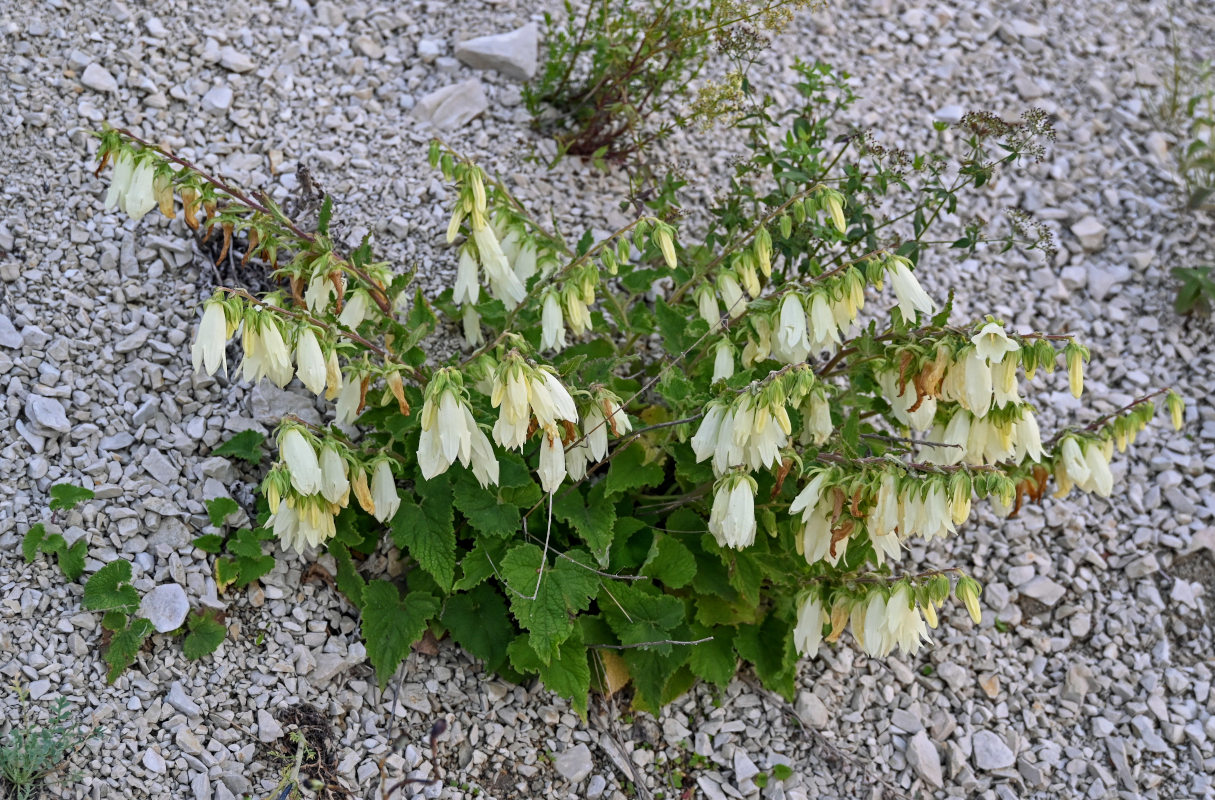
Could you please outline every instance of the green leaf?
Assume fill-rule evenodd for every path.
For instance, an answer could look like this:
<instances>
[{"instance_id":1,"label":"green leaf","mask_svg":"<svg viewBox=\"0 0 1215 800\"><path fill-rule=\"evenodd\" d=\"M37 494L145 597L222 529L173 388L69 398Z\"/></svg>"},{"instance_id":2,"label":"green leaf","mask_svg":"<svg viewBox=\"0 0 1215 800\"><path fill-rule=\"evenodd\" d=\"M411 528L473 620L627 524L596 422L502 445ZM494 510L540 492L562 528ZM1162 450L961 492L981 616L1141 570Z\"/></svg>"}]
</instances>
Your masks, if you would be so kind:
<instances>
[{"instance_id":1,"label":"green leaf","mask_svg":"<svg viewBox=\"0 0 1215 800\"><path fill-rule=\"evenodd\" d=\"M331 541L329 545L329 551L334 557L336 565L336 571L335 582L339 591L343 593L352 603L361 608L366 582L357 569L346 545L338 541Z\"/></svg>"},{"instance_id":2,"label":"green leaf","mask_svg":"<svg viewBox=\"0 0 1215 800\"><path fill-rule=\"evenodd\" d=\"M276 562L273 555L262 555L255 557L238 556L236 560L237 572L237 577L235 584L238 588L246 586L258 580L273 570Z\"/></svg>"},{"instance_id":3,"label":"green leaf","mask_svg":"<svg viewBox=\"0 0 1215 800\"><path fill-rule=\"evenodd\" d=\"M605 483L601 482L594 485L586 494L585 500L581 490L567 491L554 501L553 512L558 519L569 524L589 547L601 564L605 563L612 540L616 514L613 505L605 499Z\"/></svg>"},{"instance_id":4,"label":"green leaf","mask_svg":"<svg viewBox=\"0 0 1215 800\"><path fill-rule=\"evenodd\" d=\"M454 504L478 533L497 538L504 538L514 535L520 528L521 513L517 505L501 502L495 492L481 487L469 472L460 472L454 487Z\"/></svg>"},{"instance_id":5,"label":"green leaf","mask_svg":"<svg viewBox=\"0 0 1215 800\"><path fill-rule=\"evenodd\" d=\"M104 629L111 631L119 631L125 629L128 625L129 616L123 611L112 610L104 613L102 617L101 624Z\"/></svg>"},{"instance_id":6,"label":"green leaf","mask_svg":"<svg viewBox=\"0 0 1215 800\"><path fill-rule=\"evenodd\" d=\"M61 534L56 533L48 535L42 540L41 547L42 552L49 554L59 554L67 548L66 541Z\"/></svg>"},{"instance_id":7,"label":"green leaf","mask_svg":"<svg viewBox=\"0 0 1215 800\"><path fill-rule=\"evenodd\" d=\"M91 490L68 483L64 483L51 486L50 491L51 500L49 506L52 511L59 510L70 510L80 503L94 498L96 494Z\"/></svg>"},{"instance_id":8,"label":"green leaf","mask_svg":"<svg viewBox=\"0 0 1215 800\"><path fill-rule=\"evenodd\" d=\"M107 682L112 684L126 668L133 664L141 646L153 629L152 623L148 620L143 618L132 619L130 626L116 632L111 639L103 658L109 666L107 673Z\"/></svg>"},{"instance_id":9,"label":"green leaf","mask_svg":"<svg viewBox=\"0 0 1215 800\"><path fill-rule=\"evenodd\" d=\"M329 224L331 220L333 207L332 195L325 194L318 217L317 230L322 236L329 236Z\"/></svg>"},{"instance_id":10,"label":"green leaf","mask_svg":"<svg viewBox=\"0 0 1215 800\"><path fill-rule=\"evenodd\" d=\"M735 650L754 666L756 674L765 686L790 700L796 692L796 671L797 657L794 651L789 623L780 618L774 610L758 625L748 625L740 626L734 640Z\"/></svg>"},{"instance_id":11,"label":"green leaf","mask_svg":"<svg viewBox=\"0 0 1215 800\"><path fill-rule=\"evenodd\" d=\"M187 620L188 632L182 643L183 651L187 658L191 660L196 660L214 652L224 640L227 630L213 610L204 611L191 613Z\"/></svg>"},{"instance_id":12,"label":"green leaf","mask_svg":"<svg viewBox=\"0 0 1215 800\"><path fill-rule=\"evenodd\" d=\"M242 528L227 541L227 550L234 555L247 558L259 558L263 555L262 542L250 529Z\"/></svg>"},{"instance_id":13,"label":"green leaf","mask_svg":"<svg viewBox=\"0 0 1215 800\"><path fill-rule=\"evenodd\" d=\"M240 576L240 571L238 560L232 557L225 557L216 559L214 567L214 575L218 591L223 592L239 580Z\"/></svg>"},{"instance_id":14,"label":"green leaf","mask_svg":"<svg viewBox=\"0 0 1215 800\"><path fill-rule=\"evenodd\" d=\"M65 577L70 581L75 581L84 573L87 545L86 537L80 536L72 545L61 550L57 556L59 566Z\"/></svg>"},{"instance_id":15,"label":"green leaf","mask_svg":"<svg viewBox=\"0 0 1215 800\"><path fill-rule=\"evenodd\" d=\"M195 538L193 542L195 547L208 553L217 554L222 551L224 540L223 536L215 534L207 534Z\"/></svg>"},{"instance_id":16,"label":"green leaf","mask_svg":"<svg viewBox=\"0 0 1215 800\"><path fill-rule=\"evenodd\" d=\"M646 450L638 443L634 443L612 457L606 480L606 495L613 496L636 489L661 483L664 477L664 471L660 462L645 464Z\"/></svg>"},{"instance_id":17,"label":"green leaf","mask_svg":"<svg viewBox=\"0 0 1215 800\"><path fill-rule=\"evenodd\" d=\"M506 543L501 541L482 539L478 539L473 549L461 561L462 577L456 581L453 587L454 591L464 591L474 588L494 574L494 565L500 563L506 548Z\"/></svg>"},{"instance_id":18,"label":"green leaf","mask_svg":"<svg viewBox=\"0 0 1215 800\"><path fill-rule=\"evenodd\" d=\"M695 558L691 551L674 537L667 535L657 535L653 542L648 556L642 567L641 573L659 581L670 589L679 589L691 582L697 571Z\"/></svg>"},{"instance_id":19,"label":"green leaf","mask_svg":"<svg viewBox=\"0 0 1215 800\"><path fill-rule=\"evenodd\" d=\"M482 583L471 591L455 594L447 599L441 621L458 644L474 656L483 660L488 670L497 671L506 659L508 646L516 636L516 629L508 613L506 603L498 592L490 584Z\"/></svg>"},{"instance_id":20,"label":"green leaf","mask_svg":"<svg viewBox=\"0 0 1215 800\"><path fill-rule=\"evenodd\" d=\"M83 607L89 610L99 611L118 610L128 613L136 613L140 603L138 592L129 584L131 577L131 563L124 559L116 559L100 569L89 578L85 585L82 602Z\"/></svg>"},{"instance_id":21,"label":"green leaf","mask_svg":"<svg viewBox=\"0 0 1215 800\"><path fill-rule=\"evenodd\" d=\"M793 768L786 764L780 763L773 764L773 776L776 780L784 782L793 776L794 772Z\"/></svg>"},{"instance_id":22,"label":"green leaf","mask_svg":"<svg viewBox=\"0 0 1215 800\"><path fill-rule=\"evenodd\" d=\"M665 349L672 357L683 352L708 325L698 318L694 321L682 310L670 306L660 298L655 303L655 315L659 330L663 338ZM698 329L696 322L700 323Z\"/></svg>"},{"instance_id":23,"label":"green leaf","mask_svg":"<svg viewBox=\"0 0 1215 800\"><path fill-rule=\"evenodd\" d=\"M262 456L262 448L265 438L264 434L251 430L246 430L238 433L212 451L212 455L225 456L241 459L251 464L256 465L260 463Z\"/></svg>"},{"instance_id":24,"label":"green leaf","mask_svg":"<svg viewBox=\"0 0 1215 800\"><path fill-rule=\"evenodd\" d=\"M232 499L228 497L218 497L211 500L206 501L205 504L211 524L217 528L223 527L228 516L240 510L240 506Z\"/></svg>"},{"instance_id":25,"label":"green leaf","mask_svg":"<svg viewBox=\"0 0 1215 800\"><path fill-rule=\"evenodd\" d=\"M439 602L429 593L413 591L403 601L396 586L386 581L376 580L367 584L363 592L362 613L362 628L369 660L375 668L381 691L407 655L411 646L422 637L428 622L439 610Z\"/></svg>"},{"instance_id":26,"label":"green leaf","mask_svg":"<svg viewBox=\"0 0 1215 800\"><path fill-rule=\"evenodd\" d=\"M499 455L500 474L499 479L499 496L504 504L522 507L530 507L540 500L543 494L541 488L534 480L530 469L521 457L513 453L504 453Z\"/></svg>"},{"instance_id":27,"label":"green leaf","mask_svg":"<svg viewBox=\"0 0 1215 800\"><path fill-rule=\"evenodd\" d=\"M447 475L441 475L429 481L418 482L415 489L422 500L420 506L407 496L402 498L401 508L392 520L392 536L395 543L410 554L435 580L444 592L449 592L454 580L456 540L454 530L453 492Z\"/></svg>"},{"instance_id":28,"label":"green leaf","mask_svg":"<svg viewBox=\"0 0 1215 800\"><path fill-rule=\"evenodd\" d=\"M522 544L515 547L504 557L500 570L506 585L512 611L522 626L529 631L531 647L545 664L555 656L561 643L567 639L575 628L570 615L586 610L598 588L599 578L586 567L559 557L554 565L546 567L541 578L539 571L544 556L540 547L533 544ZM578 558L578 550L567 554L572 558Z\"/></svg>"},{"instance_id":29,"label":"green leaf","mask_svg":"<svg viewBox=\"0 0 1215 800\"><path fill-rule=\"evenodd\" d=\"M714 637L711 641L692 646L688 663L691 669L698 677L723 687L727 685L736 673L738 661L733 644L733 628L721 626L708 629L695 626L693 630L693 639L699 639L706 635Z\"/></svg>"},{"instance_id":30,"label":"green leaf","mask_svg":"<svg viewBox=\"0 0 1215 800\"><path fill-rule=\"evenodd\" d=\"M38 523L30 527L22 541L22 553L26 563L32 563L36 558L46 533L44 523Z\"/></svg>"},{"instance_id":31,"label":"green leaf","mask_svg":"<svg viewBox=\"0 0 1215 800\"><path fill-rule=\"evenodd\" d=\"M531 647L528 637L520 636L513 641L508 649L511 665L522 674L538 673L546 688L570 700L581 717L586 718L590 686L590 668L587 656L587 648L575 638L565 640L551 658L545 659Z\"/></svg>"},{"instance_id":32,"label":"green leaf","mask_svg":"<svg viewBox=\"0 0 1215 800\"><path fill-rule=\"evenodd\" d=\"M636 648L624 650L621 654L627 665L637 693L634 704L652 712L660 709L668 694L668 686L678 671L688 660L690 647L678 647L665 654L659 651L647 648Z\"/></svg>"},{"instance_id":33,"label":"green leaf","mask_svg":"<svg viewBox=\"0 0 1215 800\"><path fill-rule=\"evenodd\" d=\"M672 652L672 645L664 641L672 638L671 631L684 621L684 606L682 601L675 597L661 593L656 587L638 582L632 582L603 587L599 596L598 604L604 618L624 645L644 645L648 648L664 654Z\"/></svg>"}]
</instances>

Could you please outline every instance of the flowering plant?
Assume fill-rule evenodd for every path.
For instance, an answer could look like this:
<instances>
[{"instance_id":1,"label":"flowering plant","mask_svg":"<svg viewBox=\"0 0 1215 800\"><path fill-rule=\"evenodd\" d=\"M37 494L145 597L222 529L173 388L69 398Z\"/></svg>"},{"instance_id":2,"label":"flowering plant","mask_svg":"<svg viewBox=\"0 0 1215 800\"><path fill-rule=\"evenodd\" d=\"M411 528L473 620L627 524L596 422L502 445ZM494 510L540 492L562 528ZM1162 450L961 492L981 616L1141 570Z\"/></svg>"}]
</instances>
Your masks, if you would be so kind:
<instances>
[{"instance_id":1,"label":"flowering plant","mask_svg":"<svg viewBox=\"0 0 1215 800\"><path fill-rule=\"evenodd\" d=\"M868 655L914 654L930 639L951 594L978 624L981 587L959 569L912 567L907 543L953 536L979 498L1006 516L1053 490L1112 493L1111 455L1149 422L1156 392L1109 416L1042 437L1034 406L1021 395L1031 380L1063 363L1072 394L1081 397L1087 349L1068 335L1012 330L993 316L961 324L918 281L933 227L963 189L990 183L1000 166L1034 154L1050 128L1033 112L1017 125L976 113L960 124L964 151L952 169L942 155L908 156L858 136L831 139L831 119L851 98L828 67L802 67L804 102L788 132L772 143L766 107L745 120L752 152L714 208L708 233L696 240L681 230L673 183L611 235L570 240L544 227L505 187L437 141L429 157L454 192L448 234L455 284L436 298L408 291L413 278L372 260L369 240L343 255L329 236L327 200L315 231L304 231L264 194L253 197L122 130L101 133L101 164L116 164L110 199L134 215L155 205L172 217L180 200L186 225L222 236L222 259L237 250L268 265L279 288L261 295L223 286L205 304L193 353L196 370L225 373L228 340L240 335L243 379L293 381L334 402L332 423L317 427L289 417L278 428L279 461L265 478L263 520L286 551L333 554L336 585L359 607L370 659L383 683L427 630L452 639L508 678L535 674L585 713L588 691L633 685L635 706L654 709L702 679L724 685L745 661L770 688L791 695L798 661L848 633ZM386 532L409 586L366 571ZM460 326L465 347L441 361L422 348L433 333ZM970 249L993 242L976 223L950 245ZM1005 246L1050 247L1024 238L1025 220L1015 220ZM1173 422L1181 425L1181 398L1168 393Z\"/></svg>"}]
</instances>

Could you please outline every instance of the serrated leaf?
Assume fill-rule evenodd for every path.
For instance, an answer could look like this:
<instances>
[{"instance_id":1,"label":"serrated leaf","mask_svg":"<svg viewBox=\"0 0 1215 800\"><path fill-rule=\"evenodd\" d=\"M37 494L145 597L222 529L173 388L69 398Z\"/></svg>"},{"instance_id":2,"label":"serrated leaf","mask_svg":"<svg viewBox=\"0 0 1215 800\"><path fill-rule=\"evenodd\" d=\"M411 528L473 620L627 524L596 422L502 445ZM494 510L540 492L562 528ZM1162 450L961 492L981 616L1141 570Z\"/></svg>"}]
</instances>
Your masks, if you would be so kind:
<instances>
[{"instance_id":1,"label":"serrated leaf","mask_svg":"<svg viewBox=\"0 0 1215 800\"><path fill-rule=\"evenodd\" d=\"M138 593L129 583L131 576L131 563L124 559L116 559L103 567L91 576L85 584L82 602L84 608L95 611L119 610L128 613L135 613L141 603Z\"/></svg>"},{"instance_id":2,"label":"serrated leaf","mask_svg":"<svg viewBox=\"0 0 1215 800\"><path fill-rule=\"evenodd\" d=\"M208 553L217 554L222 551L224 540L223 536L215 534L207 534L195 538L193 541L195 547Z\"/></svg>"},{"instance_id":3,"label":"serrated leaf","mask_svg":"<svg viewBox=\"0 0 1215 800\"><path fill-rule=\"evenodd\" d=\"M456 540L454 530L453 493L447 474L428 481L417 482L416 490L422 501L420 505L408 497L403 497L400 509L392 521L392 536L395 543L410 554L435 580L444 592L449 592L454 580Z\"/></svg>"},{"instance_id":4,"label":"serrated leaf","mask_svg":"<svg viewBox=\"0 0 1215 800\"><path fill-rule=\"evenodd\" d=\"M649 554L640 573L659 581L669 588L674 589L682 588L692 581L697 571L695 558L691 551L674 537L667 535L657 535L652 544Z\"/></svg>"},{"instance_id":5,"label":"serrated leaf","mask_svg":"<svg viewBox=\"0 0 1215 800\"><path fill-rule=\"evenodd\" d=\"M214 568L214 576L218 591L222 593L239 579L240 575L240 570L236 559L231 557L224 557L215 559Z\"/></svg>"},{"instance_id":6,"label":"serrated leaf","mask_svg":"<svg viewBox=\"0 0 1215 800\"><path fill-rule=\"evenodd\" d=\"M503 559L500 569L512 611L522 626L529 631L531 646L544 663L554 656L561 643L567 639L575 628L570 615L586 610L598 588L598 577L583 566L560 557L553 566L546 566L542 578L539 571L544 556L540 547L533 544L522 544L513 548ZM576 559L576 551L568 555Z\"/></svg>"},{"instance_id":7,"label":"serrated leaf","mask_svg":"<svg viewBox=\"0 0 1215 800\"><path fill-rule=\"evenodd\" d=\"M111 631L117 631L127 628L129 616L123 611L112 610L104 613L101 622L101 626L105 629Z\"/></svg>"},{"instance_id":8,"label":"serrated leaf","mask_svg":"<svg viewBox=\"0 0 1215 800\"><path fill-rule=\"evenodd\" d=\"M364 587L361 623L369 660L375 669L381 691L406 655L412 645L421 638L429 621L438 612L439 604L432 594L413 591L403 601L396 586L386 581L376 579Z\"/></svg>"},{"instance_id":9,"label":"serrated leaf","mask_svg":"<svg viewBox=\"0 0 1215 800\"><path fill-rule=\"evenodd\" d=\"M83 574L87 552L87 542L85 537L81 536L70 547L66 547L60 550L57 556L59 566L65 577L70 581L75 581Z\"/></svg>"},{"instance_id":10,"label":"serrated leaf","mask_svg":"<svg viewBox=\"0 0 1215 800\"><path fill-rule=\"evenodd\" d=\"M188 632L184 638L182 645L185 656L191 660L196 660L214 652L224 640L228 629L218 620L214 612L209 610L191 613L187 620Z\"/></svg>"},{"instance_id":11,"label":"serrated leaf","mask_svg":"<svg viewBox=\"0 0 1215 800\"><path fill-rule=\"evenodd\" d=\"M665 640L671 639L671 632L684 621L684 604L678 598L661 593L656 587L639 582L604 585L601 591L598 604L604 618L624 645L641 645L664 654L670 653L673 646Z\"/></svg>"},{"instance_id":12,"label":"serrated leaf","mask_svg":"<svg viewBox=\"0 0 1215 800\"><path fill-rule=\"evenodd\" d=\"M107 682L112 684L126 668L133 664L138 653L144 642L153 629L152 623L148 620L143 618L132 619L130 626L114 633L104 655L104 659L109 666L107 673Z\"/></svg>"},{"instance_id":13,"label":"serrated leaf","mask_svg":"<svg viewBox=\"0 0 1215 800\"><path fill-rule=\"evenodd\" d=\"M693 639L699 639L705 636L713 636L712 640L691 646L688 664L691 669L698 677L723 687L727 685L737 672L738 660L733 644L733 629L722 626L707 629L696 626L693 630Z\"/></svg>"},{"instance_id":14,"label":"serrated leaf","mask_svg":"<svg viewBox=\"0 0 1215 800\"><path fill-rule=\"evenodd\" d=\"M484 661L488 670L497 671L507 657L507 648L517 634L503 598L490 584L482 583L471 591L458 593L447 599L441 621L458 644L474 656Z\"/></svg>"},{"instance_id":15,"label":"serrated leaf","mask_svg":"<svg viewBox=\"0 0 1215 800\"><path fill-rule=\"evenodd\" d=\"M592 553L601 564L605 563L613 537L613 528L616 521L616 512L612 504L605 499L605 483L601 482L594 485L586 494L585 499L582 491L577 489L564 493L554 501L553 512L555 517L573 527L580 537L590 548Z\"/></svg>"},{"instance_id":16,"label":"serrated leaf","mask_svg":"<svg viewBox=\"0 0 1215 800\"><path fill-rule=\"evenodd\" d=\"M795 693L795 685L797 657L792 645L790 624L772 611L759 625L744 625L739 627L733 643L739 655L754 666L756 674L765 686L790 700Z\"/></svg>"},{"instance_id":17,"label":"serrated leaf","mask_svg":"<svg viewBox=\"0 0 1215 800\"><path fill-rule=\"evenodd\" d=\"M331 541L329 545L329 551L334 557L336 565L335 582L339 591L343 593L350 601L361 608L366 581L358 571L354 563L349 550L343 542Z\"/></svg>"},{"instance_id":18,"label":"serrated leaf","mask_svg":"<svg viewBox=\"0 0 1215 800\"><path fill-rule=\"evenodd\" d=\"M273 570L276 562L272 555L264 555L256 557L236 557L238 577L235 584L238 588L246 586L261 578Z\"/></svg>"},{"instance_id":19,"label":"serrated leaf","mask_svg":"<svg viewBox=\"0 0 1215 800\"><path fill-rule=\"evenodd\" d=\"M253 465L259 464L263 456L262 448L265 438L264 434L251 430L246 430L236 434L231 438L212 451L212 455L233 457L241 459Z\"/></svg>"},{"instance_id":20,"label":"serrated leaf","mask_svg":"<svg viewBox=\"0 0 1215 800\"><path fill-rule=\"evenodd\" d=\"M511 643L508 649L511 665L522 674L538 674L546 688L570 700L581 717L585 719L588 706L590 686L590 669L587 657L587 648L575 638L565 640L550 659L545 660L532 648L528 637L520 636Z\"/></svg>"},{"instance_id":21,"label":"serrated leaf","mask_svg":"<svg viewBox=\"0 0 1215 800\"><path fill-rule=\"evenodd\" d=\"M30 527L22 541L22 553L26 563L32 563L35 559L43 542L46 533L44 523L38 523Z\"/></svg>"},{"instance_id":22,"label":"serrated leaf","mask_svg":"<svg viewBox=\"0 0 1215 800\"><path fill-rule=\"evenodd\" d=\"M234 555L247 558L259 558L263 555L262 546L262 541L248 529L241 529L227 541L227 550Z\"/></svg>"},{"instance_id":23,"label":"serrated leaf","mask_svg":"<svg viewBox=\"0 0 1215 800\"><path fill-rule=\"evenodd\" d=\"M231 498L227 497L217 497L205 502L209 518L212 525L217 528L222 528L228 516L240 510L240 506Z\"/></svg>"},{"instance_id":24,"label":"serrated leaf","mask_svg":"<svg viewBox=\"0 0 1215 800\"><path fill-rule=\"evenodd\" d=\"M687 661L689 654L689 647L678 647L665 654L654 649L636 648L622 651L622 656L628 666L637 694L634 700L635 707L654 712L661 708L667 692L667 687L677 672Z\"/></svg>"},{"instance_id":25,"label":"serrated leaf","mask_svg":"<svg viewBox=\"0 0 1215 800\"><path fill-rule=\"evenodd\" d=\"M51 498L49 505L50 510L70 510L80 503L94 498L96 494L91 490L68 483L64 483L51 486L49 491Z\"/></svg>"},{"instance_id":26,"label":"serrated leaf","mask_svg":"<svg viewBox=\"0 0 1215 800\"><path fill-rule=\"evenodd\" d=\"M463 471L457 479L454 488L454 505L478 533L497 538L505 538L511 536L520 530L521 513L517 505L500 502L496 492L489 489L483 489L469 473Z\"/></svg>"},{"instance_id":27,"label":"serrated leaf","mask_svg":"<svg viewBox=\"0 0 1215 800\"><path fill-rule=\"evenodd\" d=\"M607 474L605 491L608 496L615 496L638 488L660 484L665 476L662 465L657 462L645 464L646 451L639 443L635 442L613 456Z\"/></svg>"},{"instance_id":28,"label":"serrated leaf","mask_svg":"<svg viewBox=\"0 0 1215 800\"><path fill-rule=\"evenodd\" d=\"M505 542L494 540L478 539L476 546L461 560L462 577L453 584L454 591L464 591L474 588L494 574L495 564L500 563L507 547Z\"/></svg>"},{"instance_id":29,"label":"serrated leaf","mask_svg":"<svg viewBox=\"0 0 1215 800\"><path fill-rule=\"evenodd\" d=\"M324 236L329 236L329 224L332 216L333 204L331 195L325 194L318 216L317 229L320 234Z\"/></svg>"},{"instance_id":30,"label":"serrated leaf","mask_svg":"<svg viewBox=\"0 0 1215 800\"><path fill-rule=\"evenodd\" d=\"M61 534L55 533L46 536L42 541L41 546L42 552L49 554L58 554L65 550L67 546L66 541Z\"/></svg>"},{"instance_id":31,"label":"serrated leaf","mask_svg":"<svg viewBox=\"0 0 1215 800\"><path fill-rule=\"evenodd\" d=\"M500 453L499 458L500 471L498 494L504 504L520 507L530 507L540 500L543 494L541 488L535 481L529 468L522 458L513 453Z\"/></svg>"}]
</instances>

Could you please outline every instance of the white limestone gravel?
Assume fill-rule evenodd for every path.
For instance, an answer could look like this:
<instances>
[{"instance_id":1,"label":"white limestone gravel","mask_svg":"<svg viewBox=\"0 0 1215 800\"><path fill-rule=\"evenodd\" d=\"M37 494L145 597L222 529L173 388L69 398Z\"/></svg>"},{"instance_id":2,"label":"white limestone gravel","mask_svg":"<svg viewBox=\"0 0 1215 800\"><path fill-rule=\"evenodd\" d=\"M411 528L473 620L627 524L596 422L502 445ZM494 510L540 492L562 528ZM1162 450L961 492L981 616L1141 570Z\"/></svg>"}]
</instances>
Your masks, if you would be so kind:
<instances>
[{"instance_id":1,"label":"white limestone gravel","mask_svg":"<svg viewBox=\"0 0 1215 800\"><path fill-rule=\"evenodd\" d=\"M336 199L335 229L350 243L373 231L381 256L417 267L424 290L437 294L453 275L452 255L441 246L449 195L423 158L430 131L413 112L435 91L474 80L486 103L478 117L453 114L448 140L509 181L531 207L555 210L566 232L608 227L628 182L567 161L548 173L528 158L553 149L530 132L517 80L459 62L461 41L522 29L559 4L269 0L132 3L0 3L0 134L0 388L0 676L28 683L38 703L65 696L108 730L68 762L81 781L49 790L60 797L223 798L267 795L283 767L274 755L307 706L332 723L332 775L357 797L378 797L379 760L394 777L442 775L417 795L463 797L755 797L1194 798L1215 796L1212 600L1215 584L1215 409L1209 400L1215 360L1210 322L1175 317L1169 268L1212 260L1211 220L1184 210L1166 157L1179 144L1157 128L1149 109L1165 75L1170 9L1187 58L1210 57L1215 24L1209 3L1154 0L869 2L832 4L778 39L755 84L790 102L793 58L821 58L853 73L861 101L848 118L891 143L929 141L929 124L984 107L1012 117L1031 104L1049 111L1061 135L1043 162L1002 178L973 210L997 221L1003 206L1018 205L1055 230L1061 249L1052 264L1024 254L931 255L920 273L937 296L954 287L959 316L995 312L1022 330L1074 331L1094 348L1084 405L1073 400L1058 375L1033 382L1048 417L1043 427L1112 410L1152 387L1172 384L1190 398L1181 435L1156 424L1114 466L1121 490L1112 500L1054 499L1005 524L982 512L960 537L915 558L965 567L986 585L982 626L950 610L932 647L913 659L870 660L845 645L804 666L796 704L785 703L744 676L722 693L701 686L655 718L596 703L587 724L541 687L504 684L450 644L408 657L397 702L377 691L350 607L325 584L303 580L308 564L285 558L263 584L236 598L218 595L207 561L189 542L208 525L203 500L224 493L248 501L255 474L209 453L239 429L267 430L283 412L321 419L308 396L191 375L187 348L215 272L177 223L103 213L104 181L92 177L93 130L108 119L282 201L297 191L297 167L304 164ZM160 635L113 687L105 685L98 620L45 558L29 568L20 560L20 535L42 519L70 540L88 537L87 574L120 556L133 559L137 589L179 584L193 605L224 609L231 633L214 657L186 662L178 641ZM736 143L680 135L669 149L697 181L723 175ZM94 488L97 499L51 518L48 486L66 480ZM448 723L432 765L426 736L438 718ZM0 694L0 721L16 718L15 696ZM756 781L782 763L794 770L789 780Z\"/></svg>"}]
</instances>

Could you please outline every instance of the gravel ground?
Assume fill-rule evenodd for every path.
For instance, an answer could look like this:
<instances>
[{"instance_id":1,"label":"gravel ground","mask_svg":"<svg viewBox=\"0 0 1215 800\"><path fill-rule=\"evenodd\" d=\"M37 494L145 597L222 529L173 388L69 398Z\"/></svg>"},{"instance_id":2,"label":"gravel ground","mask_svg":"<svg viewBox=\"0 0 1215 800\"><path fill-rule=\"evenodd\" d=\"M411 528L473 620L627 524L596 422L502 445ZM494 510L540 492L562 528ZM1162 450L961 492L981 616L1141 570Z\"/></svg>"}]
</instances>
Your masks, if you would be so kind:
<instances>
[{"instance_id":1,"label":"gravel ground","mask_svg":"<svg viewBox=\"0 0 1215 800\"><path fill-rule=\"evenodd\" d=\"M1209 220L1181 211L1163 136L1148 112L1167 47L1165 2L939 2L929 7L879 0L809 14L775 44L772 68L756 73L757 84L789 98L792 56L827 59L855 74L862 100L851 117L895 142L914 140L934 115L947 120L972 107L1014 113L1034 104L1053 114L1061 136L1042 163L998 183L982 212L1017 203L1056 230L1061 248L1053 265L1013 253L963 260L934 255L922 271L931 289L957 288L960 314L998 313L1022 329L1073 330L1094 348L1083 409L1058 377L1035 379L1041 402L1069 420L1109 411L1151 387L1172 384L1190 398L1182 435L1155 424L1114 467L1124 489L1110 502L1075 497L1047 503L1004 525L985 515L943 548L916 557L964 566L987 585L982 626L950 612L931 647L913 659L870 660L844 645L805 667L794 706L741 677L723 693L698 688L655 719L596 703L587 724L543 689L512 686L486 676L474 660L448 644L409 656L397 698L377 692L349 606L326 584L305 580L306 563L284 557L260 589L218 600L206 560L189 543L206 525L203 499L234 493L247 500L252 473L208 453L235 430L268 428L283 411L320 418L308 396L191 376L187 346L215 272L176 223L102 213L103 181L91 177L89 130L110 119L243 183L289 196L304 164L337 200L338 229L354 241L370 228L385 258L418 263L428 290L450 281L452 256L442 248L445 191L423 160L427 134L412 112L428 93L470 78L482 81L488 111L447 136L541 208L556 197L565 231L607 227L627 182L568 163L547 174L526 157L548 147L528 132L518 81L453 59L457 39L513 29L540 15L513 0L479 3L136 2L0 1L0 121L6 145L0 222L0 606L0 675L28 683L37 702L65 696L108 729L69 762L81 780L50 791L62 797L228 798L269 793L291 748L284 732L303 726L321 752L326 774L358 797L376 797L380 758L390 776L442 774L426 797L767 797L1193 798L1213 796L1212 597L1215 592L1215 412L1208 393L1215 369L1210 322L1179 320L1171 311L1170 266L1199 264L1213 246ZM187 663L178 641L159 636L115 686L104 685L97 619L45 558L27 568L17 545L30 524L49 518L47 488L64 479L94 487L96 499L51 521L70 540L88 537L88 573L119 556L134 559L137 589L175 581L195 605L225 606L232 633L214 657ZM1210 57L1215 25L1208 2L1176 3L1185 53ZM701 176L721 172L729 143L708 160L682 139L671 150ZM438 718L448 722L433 765L426 735ZM794 768L789 780L756 781L782 763ZM17 715L15 695L3 694L0 719Z\"/></svg>"}]
</instances>

